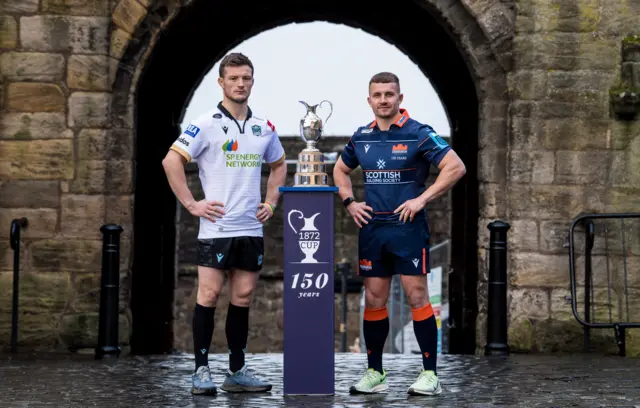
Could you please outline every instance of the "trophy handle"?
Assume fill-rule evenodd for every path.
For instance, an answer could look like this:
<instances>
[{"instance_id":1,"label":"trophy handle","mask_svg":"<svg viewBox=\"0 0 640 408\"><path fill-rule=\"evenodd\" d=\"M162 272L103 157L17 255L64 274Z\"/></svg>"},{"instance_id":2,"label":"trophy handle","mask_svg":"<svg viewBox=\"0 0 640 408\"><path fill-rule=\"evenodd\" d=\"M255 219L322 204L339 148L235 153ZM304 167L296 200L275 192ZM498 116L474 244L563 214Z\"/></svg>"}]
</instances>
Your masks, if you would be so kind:
<instances>
[{"instance_id":1,"label":"trophy handle","mask_svg":"<svg viewBox=\"0 0 640 408\"><path fill-rule=\"evenodd\" d=\"M299 215L298 219L304 219L304 214L299 210L294 209L290 211L288 215L288 222L292 230L297 234L297 232L291 222L291 217L294 213L298 213Z\"/></svg>"},{"instance_id":2,"label":"trophy handle","mask_svg":"<svg viewBox=\"0 0 640 408\"><path fill-rule=\"evenodd\" d=\"M329 104L331 109L329 114L325 120L323 121L323 125L327 123L332 114L333 110L332 104L331 102L327 100L324 100L317 105L321 107L324 102L330 103Z\"/></svg>"}]
</instances>

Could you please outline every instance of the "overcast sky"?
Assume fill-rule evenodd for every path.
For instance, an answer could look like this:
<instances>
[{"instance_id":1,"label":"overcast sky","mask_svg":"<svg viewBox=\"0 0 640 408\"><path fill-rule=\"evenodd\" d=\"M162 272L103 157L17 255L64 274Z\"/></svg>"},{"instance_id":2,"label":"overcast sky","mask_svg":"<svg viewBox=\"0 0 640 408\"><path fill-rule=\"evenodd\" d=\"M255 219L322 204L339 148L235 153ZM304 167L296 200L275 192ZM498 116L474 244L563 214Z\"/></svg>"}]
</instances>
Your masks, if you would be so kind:
<instances>
[{"instance_id":1,"label":"overcast sky","mask_svg":"<svg viewBox=\"0 0 640 408\"><path fill-rule=\"evenodd\" d=\"M391 71L399 76L404 99L403 106L414 119L432 126L439 133L446 136L450 134L450 126L442 105L430 82L410 59L394 46L361 30L342 25L322 22L291 24L260 33L235 47L231 52L242 52L252 60L255 68L255 84L248 104L257 116L268 118L276 127L279 135L299 135L299 122L306 112L299 99L311 104L316 104L325 99L333 102L333 114L325 126L325 135L350 136L355 130L373 119L373 114L366 100L368 83L371 76L382 71ZM217 82L219 61L205 77L189 102L182 125L183 130L190 120L215 107L223 95ZM324 119L329 111L327 103L317 111Z\"/></svg>"}]
</instances>

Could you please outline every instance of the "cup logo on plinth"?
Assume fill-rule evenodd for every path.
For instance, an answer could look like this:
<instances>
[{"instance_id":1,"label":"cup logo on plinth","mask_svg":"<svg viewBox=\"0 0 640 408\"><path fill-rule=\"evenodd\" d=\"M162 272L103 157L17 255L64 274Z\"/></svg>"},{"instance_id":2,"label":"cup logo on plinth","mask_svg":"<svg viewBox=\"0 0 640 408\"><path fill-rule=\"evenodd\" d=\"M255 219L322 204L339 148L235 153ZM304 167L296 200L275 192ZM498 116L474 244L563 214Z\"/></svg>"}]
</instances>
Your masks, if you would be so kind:
<instances>
[{"instance_id":1,"label":"cup logo on plinth","mask_svg":"<svg viewBox=\"0 0 640 408\"><path fill-rule=\"evenodd\" d=\"M309 217L305 217L302 211L293 208L288 214L288 221L289 225L298 238L298 245L305 257L299 262L293 262L296 263L327 263L325 262L320 262L313 257L320 247L320 233L315 224L315 220L321 213L316 213ZM301 229L298 232L291 221L294 214L299 214L296 218L304 221L304 223Z\"/></svg>"}]
</instances>

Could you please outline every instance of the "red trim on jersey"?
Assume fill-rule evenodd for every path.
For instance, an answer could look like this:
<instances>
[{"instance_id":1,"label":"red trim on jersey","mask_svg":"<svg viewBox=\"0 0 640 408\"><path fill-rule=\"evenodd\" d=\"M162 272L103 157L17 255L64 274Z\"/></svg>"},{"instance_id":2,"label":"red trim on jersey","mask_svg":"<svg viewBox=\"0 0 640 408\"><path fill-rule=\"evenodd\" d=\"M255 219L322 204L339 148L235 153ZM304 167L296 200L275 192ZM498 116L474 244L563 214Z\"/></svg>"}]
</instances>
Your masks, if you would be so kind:
<instances>
[{"instance_id":1,"label":"red trim on jersey","mask_svg":"<svg viewBox=\"0 0 640 408\"><path fill-rule=\"evenodd\" d=\"M267 124L271 129L274 133L275 131L275 126L268 120L267 119Z\"/></svg>"}]
</instances>

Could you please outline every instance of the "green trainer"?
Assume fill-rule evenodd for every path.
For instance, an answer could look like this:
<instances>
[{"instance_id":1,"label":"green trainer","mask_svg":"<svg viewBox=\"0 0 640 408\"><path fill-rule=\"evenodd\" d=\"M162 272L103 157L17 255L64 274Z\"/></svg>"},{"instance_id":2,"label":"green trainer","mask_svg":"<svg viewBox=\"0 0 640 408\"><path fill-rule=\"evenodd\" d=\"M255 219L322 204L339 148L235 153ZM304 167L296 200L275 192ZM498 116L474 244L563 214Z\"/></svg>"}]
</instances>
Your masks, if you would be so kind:
<instances>
[{"instance_id":1,"label":"green trainer","mask_svg":"<svg viewBox=\"0 0 640 408\"><path fill-rule=\"evenodd\" d=\"M442 390L439 379L438 378L434 371L423 370L420 374L418 378L408 389L408 393L412 395L425 395L432 396L440 394Z\"/></svg>"},{"instance_id":2,"label":"green trainer","mask_svg":"<svg viewBox=\"0 0 640 408\"><path fill-rule=\"evenodd\" d=\"M363 377L354 385L350 387L349 392L352 394L368 394L379 393L387 390L388 386L386 381L387 379L386 371L384 369L382 374L372 369L367 369L367 370Z\"/></svg>"}]
</instances>

